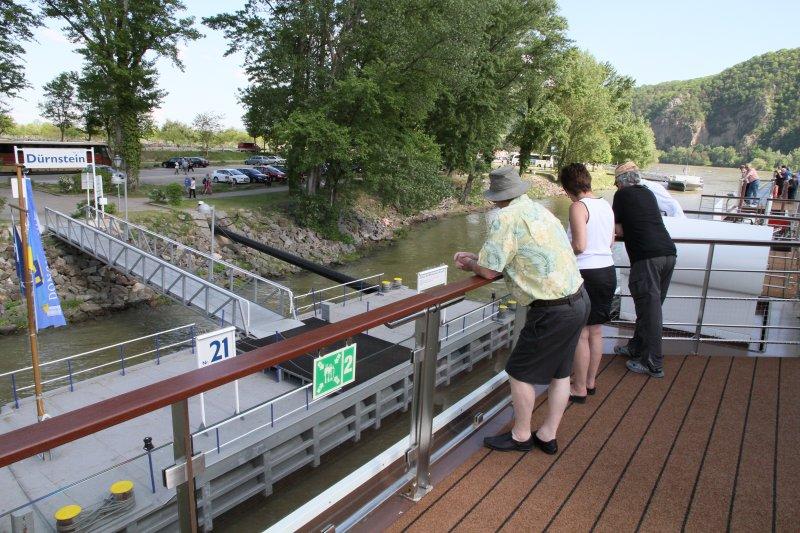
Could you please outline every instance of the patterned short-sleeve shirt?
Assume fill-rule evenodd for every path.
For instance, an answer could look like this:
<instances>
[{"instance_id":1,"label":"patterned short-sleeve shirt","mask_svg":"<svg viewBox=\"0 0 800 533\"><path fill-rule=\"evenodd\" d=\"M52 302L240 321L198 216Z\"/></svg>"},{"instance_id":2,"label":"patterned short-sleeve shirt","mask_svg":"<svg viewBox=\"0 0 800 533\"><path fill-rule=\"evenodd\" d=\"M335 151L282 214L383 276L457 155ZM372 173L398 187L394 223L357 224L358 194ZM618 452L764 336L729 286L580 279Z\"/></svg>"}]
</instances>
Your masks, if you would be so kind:
<instances>
[{"instance_id":1,"label":"patterned short-sleeve shirt","mask_svg":"<svg viewBox=\"0 0 800 533\"><path fill-rule=\"evenodd\" d=\"M513 200L507 207L500 209L498 217L491 223L488 236L479 254L478 265L503 273L510 292L521 305L528 305L534 300L548 300L559 299L574 294L583 283L575 256L562 225L556 217L541 205L532 201L526 194Z\"/></svg>"}]
</instances>

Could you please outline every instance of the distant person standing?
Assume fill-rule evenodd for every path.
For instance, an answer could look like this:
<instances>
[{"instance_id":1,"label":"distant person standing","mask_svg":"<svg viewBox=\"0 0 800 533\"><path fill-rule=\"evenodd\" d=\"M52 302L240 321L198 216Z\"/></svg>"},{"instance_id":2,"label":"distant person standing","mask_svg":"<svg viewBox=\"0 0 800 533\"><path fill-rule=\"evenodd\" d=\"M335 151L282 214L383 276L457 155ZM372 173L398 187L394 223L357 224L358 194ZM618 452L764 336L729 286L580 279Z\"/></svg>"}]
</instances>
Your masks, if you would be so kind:
<instances>
[{"instance_id":1,"label":"distant person standing","mask_svg":"<svg viewBox=\"0 0 800 533\"><path fill-rule=\"evenodd\" d=\"M629 290L634 302L636 313L635 331L627 346L616 346L615 354L629 356L628 370L658 378L664 378L663 366L662 337L663 327L662 306L667 293L675 265L677 252L674 244L665 226L654 195L640 184L641 178L638 167L632 162L627 162L615 168L615 184L617 188L613 201L613 207L617 235L624 237L626 250L630 260Z\"/></svg>"},{"instance_id":2,"label":"distant person standing","mask_svg":"<svg viewBox=\"0 0 800 533\"><path fill-rule=\"evenodd\" d=\"M786 187L787 191L787 198L792 200L796 199L798 187L798 183L800 180L800 171L793 174L790 172L787 173Z\"/></svg>"},{"instance_id":3,"label":"distant person standing","mask_svg":"<svg viewBox=\"0 0 800 533\"><path fill-rule=\"evenodd\" d=\"M204 194L211 195L212 193L212 180L209 174L207 173L204 179Z\"/></svg>"},{"instance_id":4,"label":"distant person standing","mask_svg":"<svg viewBox=\"0 0 800 533\"><path fill-rule=\"evenodd\" d=\"M189 198L196 198L196 181L195 177L191 177L190 181L189 192Z\"/></svg>"},{"instance_id":5,"label":"distant person standing","mask_svg":"<svg viewBox=\"0 0 800 533\"><path fill-rule=\"evenodd\" d=\"M180 158L175 160L174 167L175 171L175 175L178 175L180 171L181 165L181 160Z\"/></svg>"},{"instance_id":6,"label":"distant person standing","mask_svg":"<svg viewBox=\"0 0 800 533\"><path fill-rule=\"evenodd\" d=\"M610 320L612 301L617 285L616 274L612 254L615 230L614 213L608 202L594 194L591 186L592 176L583 164L574 163L563 167L559 173L559 181L572 202L569 211L569 237L590 302L590 313L586 324L581 331L573 362L573 381L570 391L570 400L576 403L585 403L587 395L595 395L595 381L603 353L602 325Z\"/></svg>"},{"instance_id":7,"label":"distant person standing","mask_svg":"<svg viewBox=\"0 0 800 533\"><path fill-rule=\"evenodd\" d=\"M773 174L773 179L772 198L782 198L786 184L787 180L786 175L781 172L781 169L776 169Z\"/></svg>"},{"instance_id":8,"label":"distant person standing","mask_svg":"<svg viewBox=\"0 0 800 533\"><path fill-rule=\"evenodd\" d=\"M187 194L187 196L191 197L190 186L191 186L191 182L190 177L186 176L183 181L184 187Z\"/></svg>"},{"instance_id":9,"label":"distant person standing","mask_svg":"<svg viewBox=\"0 0 800 533\"><path fill-rule=\"evenodd\" d=\"M181 166L184 173L188 175L188 171L189 165L188 159L184 158L182 158L181 161Z\"/></svg>"},{"instance_id":10,"label":"distant person standing","mask_svg":"<svg viewBox=\"0 0 800 533\"><path fill-rule=\"evenodd\" d=\"M746 184L745 194L745 198L751 198L752 200L747 201L749 206L754 207L758 205L758 201L759 177L757 171L748 164L747 163L744 167L743 179Z\"/></svg>"}]
</instances>

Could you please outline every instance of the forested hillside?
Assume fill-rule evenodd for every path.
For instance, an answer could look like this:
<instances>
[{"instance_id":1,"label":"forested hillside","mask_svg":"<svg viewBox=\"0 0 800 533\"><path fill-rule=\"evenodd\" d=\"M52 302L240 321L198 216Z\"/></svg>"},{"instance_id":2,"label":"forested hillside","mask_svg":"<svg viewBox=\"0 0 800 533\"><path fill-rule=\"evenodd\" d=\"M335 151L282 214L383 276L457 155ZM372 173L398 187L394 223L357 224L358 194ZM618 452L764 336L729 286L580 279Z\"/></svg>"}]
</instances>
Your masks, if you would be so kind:
<instances>
[{"instance_id":1,"label":"forested hillside","mask_svg":"<svg viewBox=\"0 0 800 533\"><path fill-rule=\"evenodd\" d=\"M634 92L633 110L648 119L655 133L657 147L663 151L676 146L693 146L699 144L710 146L733 146L742 153L756 147L767 148L787 153L800 146L800 48L777 51L758 56L709 77L638 87Z\"/></svg>"}]
</instances>

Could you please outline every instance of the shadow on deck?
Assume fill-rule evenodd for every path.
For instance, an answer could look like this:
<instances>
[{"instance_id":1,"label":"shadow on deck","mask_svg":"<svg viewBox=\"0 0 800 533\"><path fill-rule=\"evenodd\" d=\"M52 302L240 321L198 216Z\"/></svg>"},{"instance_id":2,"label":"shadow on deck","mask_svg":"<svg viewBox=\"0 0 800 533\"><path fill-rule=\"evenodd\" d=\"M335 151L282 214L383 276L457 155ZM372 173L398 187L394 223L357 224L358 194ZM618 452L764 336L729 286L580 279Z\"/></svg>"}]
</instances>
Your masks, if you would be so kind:
<instances>
[{"instance_id":1,"label":"shadow on deck","mask_svg":"<svg viewBox=\"0 0 800 533\"><path fill-rule=\"evenodd\" d=\"M356 526L355 530L428 531L637 531L732 531L795 531L800 520L800 456L796 453L800 429L800 360L796 358L698 357L667 356L665 380L655 380L628 372L619 357L605 358L596 394L584 405L569 405L558 435L560 452L552 457L535 450L526 454L493 452L480 447L482 437L505 429L510 421L511 409L507 407L478 433L434 465L434 490L416 504L395 496ZM544 410L538 403L533 415L533 428L541 422Z\"/></svg>"}]
</instances>

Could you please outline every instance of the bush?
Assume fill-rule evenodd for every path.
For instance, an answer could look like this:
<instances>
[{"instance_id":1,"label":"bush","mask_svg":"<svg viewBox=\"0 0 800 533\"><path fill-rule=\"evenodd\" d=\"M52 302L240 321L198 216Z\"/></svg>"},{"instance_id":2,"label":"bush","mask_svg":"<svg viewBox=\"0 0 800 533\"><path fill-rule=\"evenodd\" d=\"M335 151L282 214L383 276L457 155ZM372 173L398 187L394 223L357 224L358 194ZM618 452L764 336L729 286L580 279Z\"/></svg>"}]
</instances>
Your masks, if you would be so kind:
<instances>
[{"instance_id":1,"label":"bush","mask_svg":"<svg viewBox=\"0 0 800 533\"><path fill-rule=\"evenodd\" d=\"M69 176L63 176L59 177L58 181L58 185L59 189L62 193L66 193L75 192L80 190L80 175L71 175ZM76 176L77 178L77 184L76 181Z\"/></svg>"},{"instance_id":2,"label":"bush","mask_svg":"<svg viewBox=\"0 0 800 533\"><path fill-rule=\"evenodd\" d=\"M85 209L87 204L86 200L82 200L76 204L76 211L71 214L72 218L84 218L86 215ZM107 203L104 210L106 214L113 215L117 215L117 208L116 204L112 203ZM92 205L93 205L93 200L91 201Z\"/></svg>"},{"instance_id":3,"label":"bush","mask_svg":"<svg viewBox=\"0 0 800 533\"><path fill-rule=\"evenodd\" d=\"M325 195L312 195L302 194L294 198L289 207L289 211L299 226L314 230L326 239L348 242L352 240L349 236L341 233L338 227L339 220L346 208L342 205L347 202L337 201L337 205L331 206Z\"/></svg>"},{"instance_id":4,"label":"bush","mask_svg":"<svg viewBox=\"0 0 800 533\"><path fill-rule=\"evenodd\" d=\"M182 186L177 183L171 183L167 185L152 188L147 194L151 202L162 204L168 204L174 206L180 205L181 201L184 196L185 192Z\"/></svg>"}]
</instances>

